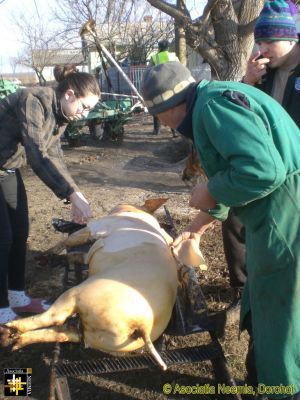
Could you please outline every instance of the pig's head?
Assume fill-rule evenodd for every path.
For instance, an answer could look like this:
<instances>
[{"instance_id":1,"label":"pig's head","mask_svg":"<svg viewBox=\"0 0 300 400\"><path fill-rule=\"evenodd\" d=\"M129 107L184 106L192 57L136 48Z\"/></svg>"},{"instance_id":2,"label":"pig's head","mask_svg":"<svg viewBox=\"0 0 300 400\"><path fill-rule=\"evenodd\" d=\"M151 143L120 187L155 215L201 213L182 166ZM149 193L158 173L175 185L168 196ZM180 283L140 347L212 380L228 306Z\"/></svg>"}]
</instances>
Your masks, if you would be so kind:
<instances>
[{"instance_id":1,"label":"pig's head","mask_svg":"<svg viewBox=\"0 0 300 400\"><path fill-rule=\"evenodd\" d=\"M144 205L140 206L136 206L128 204L120 204L116 206L110 211L110 215L113 215L127 212L140 213L147 213L152 214L168 200L168 198L157 198L153 199L149 199L145 201Z\"/></svg>"}]
</instances>

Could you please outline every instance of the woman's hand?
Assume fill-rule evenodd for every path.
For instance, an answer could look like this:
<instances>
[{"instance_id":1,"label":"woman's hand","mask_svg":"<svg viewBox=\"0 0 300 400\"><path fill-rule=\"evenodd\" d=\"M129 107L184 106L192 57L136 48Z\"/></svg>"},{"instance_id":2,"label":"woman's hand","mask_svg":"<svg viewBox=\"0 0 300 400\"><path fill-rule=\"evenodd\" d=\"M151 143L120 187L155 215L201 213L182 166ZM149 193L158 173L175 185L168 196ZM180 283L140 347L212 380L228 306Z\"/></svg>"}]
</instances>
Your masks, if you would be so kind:
<instances>
[{"instance_id":1,"label":"woman's hand","mask_svg":"<svg viewBox=\"0 0 300 400\"><path fill-rule=\"evenodd\" d=\"M194 186L191 193L191 196L189 205L194 208L202 210L206 210L208 209L215 208L216 204L215 200L210 194L207 187L207 183L202 183Z\"/></svg>"},{"instance_id":2,"label":"woman's hand","mask_svg":"<svg viewBox=\"0 0 300 400\"><path fill-rule=\"evenodd\" d=\"M69 198L72 204L71 213L71 217L74 222L81 224L85 224L92 216L92 212L88 202L85 198L81 192L73 192L70 196Z\"/></svg>"}]
</instances>

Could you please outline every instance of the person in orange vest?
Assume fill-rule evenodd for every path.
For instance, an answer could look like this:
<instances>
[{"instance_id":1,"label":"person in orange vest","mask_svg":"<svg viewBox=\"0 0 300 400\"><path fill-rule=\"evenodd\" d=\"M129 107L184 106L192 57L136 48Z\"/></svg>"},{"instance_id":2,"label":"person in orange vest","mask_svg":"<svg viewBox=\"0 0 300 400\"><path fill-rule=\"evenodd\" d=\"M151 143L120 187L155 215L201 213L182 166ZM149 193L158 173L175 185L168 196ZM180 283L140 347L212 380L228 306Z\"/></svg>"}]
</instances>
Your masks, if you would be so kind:
<instances>
[{"instance_id":1,"label":"person in orange vest","mask_svg":"<svg viewBox=\"0 0 300 400\"><path fill-rule=\"evenodd\" d=\"M158 42L158 52L151 55L149 62L149 66L153 66L165 63L166 62L175 61L179 62L178 58L174 52L169 52L169 44L168 40L162 40ZM153 116L153 123L154 129L152 133L152 134L157 135L161 134L160 133L160 127L161 125L159 119L155 116ZM177 137L176 130L172 128L171 130L173 137Z\"/></svg>"}]
</instances>

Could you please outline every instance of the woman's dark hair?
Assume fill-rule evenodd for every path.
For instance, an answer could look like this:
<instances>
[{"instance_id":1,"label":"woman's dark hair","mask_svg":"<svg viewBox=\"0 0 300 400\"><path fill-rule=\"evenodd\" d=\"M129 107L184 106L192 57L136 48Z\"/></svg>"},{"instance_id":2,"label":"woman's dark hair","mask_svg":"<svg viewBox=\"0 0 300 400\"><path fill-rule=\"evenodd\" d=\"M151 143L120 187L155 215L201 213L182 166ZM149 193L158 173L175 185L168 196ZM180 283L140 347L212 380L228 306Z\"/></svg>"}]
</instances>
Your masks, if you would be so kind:
<instances>
[{"instance_id":1,"label":"woman's dark hair","mask_svg":"<svg viewBox=\"0 0 300 400\"><path fill-rule=\"evenodd\" d=\"M55 79L58 83L56 90L58 96L62 96L68 89L73 89L74 93L77 98L81 97L85 97L90 94L93 94L100 97L100 89L97 81L95 77L89 73L83 72L79 72L74 64L67 64L65 65L59 65L55 66L53 71Z\"/></svg>"}]
</instances>

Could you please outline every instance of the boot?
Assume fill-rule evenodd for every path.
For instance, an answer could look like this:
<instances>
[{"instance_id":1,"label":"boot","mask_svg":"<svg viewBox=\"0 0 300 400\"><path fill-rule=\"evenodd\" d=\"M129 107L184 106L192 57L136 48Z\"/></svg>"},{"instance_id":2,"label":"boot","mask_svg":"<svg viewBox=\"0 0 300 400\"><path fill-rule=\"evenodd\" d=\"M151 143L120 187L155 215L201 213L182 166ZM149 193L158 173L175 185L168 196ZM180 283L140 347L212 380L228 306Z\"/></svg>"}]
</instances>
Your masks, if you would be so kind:
<instances>
[{"instance_id":1,"label":"boot","mask_svg":"<svg viewBox=\"0 0 300 400\"><path fill-rule=\"evenodd\" d=\"M155 115L153 118L153 126L154 130L153 130L152 134L157 135L161 134L160 133L160 125L161 125L159 120Z\"/></svg>"},{"instance_id":2,"label":"boot","mask_svg":"<svg viewBox=\"0 0 300 400\"><path fill-rule=\"evenodd\" d=\"M160 134L160 130L153 130L151 134L155 135L159 135Z\"/></svg>"},{"instance_id":3,"label":"boot","mask_svg":"<svg viewBox=\"0 0 300 400\"><path fill-rule=\"evenodd\" d=\"M226 310L227 322L227 323L232 324L239 322L240 314L241 299L242 293L242 288L238 287L234 287L232 288L233 296L233 300L232 302Z\"/></svg>"}]
</instances>

